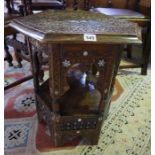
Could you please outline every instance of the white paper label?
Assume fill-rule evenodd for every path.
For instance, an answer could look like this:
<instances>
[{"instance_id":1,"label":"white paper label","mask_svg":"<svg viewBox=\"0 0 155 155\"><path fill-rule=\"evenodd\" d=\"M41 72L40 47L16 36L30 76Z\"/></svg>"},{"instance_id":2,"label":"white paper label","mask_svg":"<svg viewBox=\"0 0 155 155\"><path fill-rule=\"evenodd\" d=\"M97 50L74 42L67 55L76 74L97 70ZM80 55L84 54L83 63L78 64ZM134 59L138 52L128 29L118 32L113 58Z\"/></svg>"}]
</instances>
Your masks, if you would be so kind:
<instances>
[{"instance_id":1,"label":"white paper label","mask_svg":"<svg viewBox=\"0 0 155 155\"><path fill-rule=\"evenodd\" d=\"M94 34L84 34L84 41L97 41L96 35Z\"/></svg>"}]
</instances>

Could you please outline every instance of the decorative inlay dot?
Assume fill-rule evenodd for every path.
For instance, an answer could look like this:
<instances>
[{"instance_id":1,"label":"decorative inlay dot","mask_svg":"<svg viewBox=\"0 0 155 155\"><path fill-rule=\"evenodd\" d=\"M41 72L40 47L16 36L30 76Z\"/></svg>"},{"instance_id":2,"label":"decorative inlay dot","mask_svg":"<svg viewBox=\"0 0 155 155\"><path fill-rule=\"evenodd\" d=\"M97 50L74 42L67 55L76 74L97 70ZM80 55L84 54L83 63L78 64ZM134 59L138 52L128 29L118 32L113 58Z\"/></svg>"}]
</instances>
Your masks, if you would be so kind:
<instances>
[{"instance_id":1,"label":"decorative inlay dot","mask_svg":"<svg viewBox=\"0 0 155 155\"><path fill-rule=\"evenodd\" d=\"M68 60L64 60L62 63L65 68L66 66L66 68L70 66L71 64L72 63Z\"/></svg>"},{"instance_id":2,"label":"decorative inlay dot","mask_svg":"<svg viewBox=\"0 0 155 155\"><path fill-rule=\"evenodd\" d=\"M111 3L113 2L110 0L108 0L109 5Z\"/></svg>"},{"instance_id":3,"label":"decorative inlay dot","mask_svg":"<svg viewBox=\"0 0 155 155\"><path fill-rule=\"evenodd\" d=\"M88 52L86 51L84 51L83 54L83 56L88 56Z\"/></svg>"},{"instance_id":4,"label":"decorative inlay dot","mask_svg":"<svg viewBox=\"0 0 155 155\"><path fill-rule=\"evenodd\" d=\"M109 91L106 89L105 88L104 93L107 93Z\"/></svg>"},{"instance_id":5,"label":"decorative inlay dot","mask_svg":"<svg viewBox=\"0 0 155 155\"><path fill-rule=\"evenodd\" d=\"M98 120L101 121L102 121L102 117L99 117Z\"/></svg>"},{"instance_id":6,"label":"decorative inlay dot","mask_svg":"<svg viewBox=\"0 0 155 155\"><path fill-rule=\"evenodd\" d=\"M79 132L81 131L76 131L77 134L81 133Z\"/></svg>"},{"instance_id":7,"label":"decorative inlay dot","mask_svg":"<svg viewBox=\"0 0 155 155\"><path fill-rule=\"evenodd\" d=\"M96 76L99 76L100 74L99 70L98 72L97 70Z\"/></svg>"},{"instance_id":8,"label":"decorative inlay dot","mask_svg":"<svg viewBox=\"0 0 155 155\"><path fill-rule=\"evenodd\" d=\"M57 91L55 91L54 94L57 95L60 93Z\"/></svg>"},{"instance_id":9,"label":"decorative inlay dot","mask_svg":"<svg viewBox=\"0 0 155 155\"><path fill-rule=\"evenodd\" d=\"M99 68L100 67L104 67L105 63L104 59L102 59L98 61Z\"/></svg>"},{"instance_id":10,"label":"decorative inlay dot","mask_svg":"<svg viewBox=\"0 0 155 155\"><path fill-rule=\"evenodd\" d=\"M83 120L80 118L79 117L78 122L81 122Z\"/></svg>"}]
</instances>

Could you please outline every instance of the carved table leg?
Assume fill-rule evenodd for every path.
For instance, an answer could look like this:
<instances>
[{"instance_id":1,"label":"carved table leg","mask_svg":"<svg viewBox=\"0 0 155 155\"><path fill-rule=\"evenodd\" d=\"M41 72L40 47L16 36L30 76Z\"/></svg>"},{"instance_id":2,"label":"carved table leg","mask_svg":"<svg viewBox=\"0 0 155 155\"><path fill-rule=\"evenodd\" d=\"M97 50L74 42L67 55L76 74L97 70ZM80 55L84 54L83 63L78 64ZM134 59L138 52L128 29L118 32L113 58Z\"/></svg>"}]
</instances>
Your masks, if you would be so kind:
<instances>
[{"instance_id":1,"label":"carved table leg","mask_svg":"<svg viewBox=\"0 0 155 155\"><path fill-rule=\"evenodd\" d=\"M64 144L62 136L58 133L55 133L54 136L54 145L57 146L63 146Z\"/></svg>"},{"instance_id":2,"label":"carved table leg","mask_svg":"<svg viewBox=\"0 0 155 155\"><path fill-rule=\"evenodd\" d=\"M35 97L36 101L36 109L39 123L45 123L45 122L42 115L42 110L39 105L40 105L39 100L37 97L38 96Z\"/></svg>"},{"instance_id":3,"label":"carved table leg","mask_svg":"<svg viewBox=\"0 0 155 155\"><path fill-rule=\"evenodd\" d=\"M97 145L98 143L100 132L93 134L90 136L90 135L88 136L92 138L89 138L92 140L90 140L92 145Z\"/></svg>"},{"instance_id":4,"label":"carved table leg","mask_svg":"<svg viewBox=\"0 0 155 155\"><path fill-rule=\"evenodd\" d=\"M107 119L110 107L112 94L114 90L115 80L119 67L122 55L123 47L124 46L121 46L119 51L117 51L117 54L115 58L115 63L114 67L113 76L110 86L110 90L106 103L104 113L104 120Z\"/></svg>"},{"instance_id":5,"label":"carved table leg","mask_svg":"<svg viewBox=\"0 0 155 155\"><path fill-rule=\"evenodd\" d=\"M33 76L34 89L36 102L36 108L38 117L38 121L41 122L42 122L43 119L42 116L41 112L42 113L40 108L39 107L39 100L36 95L39 90L39 77L38 79L39 75L39 70L38 65L37 52L33 46L32 48L32 45L30 43L29 38L27 38L27 42L28 48L30 55L31 59L31 63Z\"/></svg>"}]
</instances>

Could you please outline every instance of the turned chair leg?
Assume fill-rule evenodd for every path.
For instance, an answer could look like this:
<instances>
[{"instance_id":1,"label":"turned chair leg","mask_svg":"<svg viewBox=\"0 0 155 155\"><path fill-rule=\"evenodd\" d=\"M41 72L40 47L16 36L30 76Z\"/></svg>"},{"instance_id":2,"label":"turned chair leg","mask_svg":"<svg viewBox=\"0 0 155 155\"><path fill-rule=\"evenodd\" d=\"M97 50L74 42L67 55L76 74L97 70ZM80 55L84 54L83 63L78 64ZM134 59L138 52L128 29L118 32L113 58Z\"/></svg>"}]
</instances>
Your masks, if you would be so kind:
<instances>
[{"instance_id":1,"label":"turned chair leg","mask_svg":"<svg viewBox=\"0 0 155 155\"><path fill-rule=\"evenodd\" d=\"M143 75L147 75L147 69L149 61L151 50L151 31L149 27L147 33L147 34L144 41L143 46L142 61L143 61L142 65L141 74Z\"/></svg>"},{"instance_id":2,"label":"turned chair leg","mask_svg":"<svg viewBox=\"0 0 155 155\"><path fill-rule=\"evenodd\" d=\"M14 48L15 56L15 58L17 62L17 66L18 68L22 68L22 63L21 62L22 60L19 55L20 51L20 50ZM13 39L16 40L17 36L16 34L13 34Z\"/></svg>"},{"instance_id":3,"label":"turned chair leg","mask_svg":"<svg viewBox=\"0 0 155 155\"><path fill-rule=\"evenodd\" d=\"M4 43L5 55L5 59L3 60L6 60L8 62L9 66L13 66L13 62L12 64L13 59L11 54L9 53L9 49L5 41L5 40L4 38Z\"/></svg>"},{"instance_id":4,"label":"turned chair leg","mask_svg":"<svg viewBox=\"0 0 155 155\"><path fill-rule=\"evenodd\" d=\"M17 62L17 66L18 68L22 68L22 63L21 62L22 60L20 56L19 57L20 50L14 49L15 53L15 58Z\"/></svg>"}]
</instances>

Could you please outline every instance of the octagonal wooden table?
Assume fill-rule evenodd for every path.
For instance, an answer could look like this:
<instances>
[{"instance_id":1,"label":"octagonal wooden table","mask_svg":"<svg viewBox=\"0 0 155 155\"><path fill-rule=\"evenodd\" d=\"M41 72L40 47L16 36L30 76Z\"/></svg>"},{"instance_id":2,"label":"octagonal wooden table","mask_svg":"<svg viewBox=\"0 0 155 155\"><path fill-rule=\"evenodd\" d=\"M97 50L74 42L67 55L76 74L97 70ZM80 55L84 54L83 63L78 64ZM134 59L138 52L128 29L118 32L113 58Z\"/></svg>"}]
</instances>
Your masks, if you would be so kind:
<instances>
[{"instance_id":1,"label":"octagonal wooden table","mask_svg":"<svg viewBox=\"0 0 155 155\"><path fill-rule=\"evenodd\" d=\"M108 113L115 80L120 61L123 44L141 44L141 29L136 24L101 14L78 10L79 11L65 10L57 11L49 10L41 13L13 20L10 25L11 26L28 37L28 46L31 56L31 60L33 75L36 100L37 100L36 106L39 120L43 120L48 124L52 139L56 146L61 146L66 141L68 137L72 137L77 136L82 138L86 138L93 144L97 144L102 124L106 118ZM44 76L44 69L47 65L49 75Z\"/></svg>"}]
</instances>

